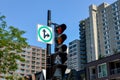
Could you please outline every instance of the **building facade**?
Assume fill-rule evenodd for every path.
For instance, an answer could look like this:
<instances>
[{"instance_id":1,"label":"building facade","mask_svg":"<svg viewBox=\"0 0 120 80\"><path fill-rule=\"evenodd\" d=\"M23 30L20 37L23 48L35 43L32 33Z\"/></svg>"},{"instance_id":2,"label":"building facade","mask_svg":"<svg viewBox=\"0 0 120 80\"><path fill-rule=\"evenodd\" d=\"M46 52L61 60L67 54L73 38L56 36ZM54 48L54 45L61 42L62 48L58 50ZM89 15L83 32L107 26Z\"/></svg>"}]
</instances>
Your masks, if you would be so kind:
<instances>
[{"instance_id":1,"label":"building facade","mask_svg":"<svg viewBox=\"0 0 120 80\"><path fill-rule=\"evenodd\" d=\"M73 69L77 71L81 70L80 69L80 40L76 40L78 39L74 40L69 43L68 56L67 62L67 66L69 69Z\"/></svg>"},{"instance_id":2,"label":"building facade","mask_svg":"<svg viewBox=\"0 0 120 80\"><path fill-rule=\"evenodd\" d=\"M23 62L17 61L18 65L18 69L15 73L18 75L23 76L34 74L39 72L43 69L46 69L46 50L39 47L33 46L28 47L30 48L25 48L23 49L23 53L20 53L20 54L25 60L25 62Z\"/></svg>"},{"instance_id":3,"label":"building facade","mask_svg":"<svg viewBox=\"0 0 120 80\"><path fill-rule=\"evenodd\" d=\"M100 60L93 61L87 64L86 70L87 74L87 80L120 80L120 53L116 54L113 55L109 56L108 56L104 58L98 59Z\"/></svg>"},{"instance_id":4,"label":"building facade","mask_svg":"<svg viewBox=\"0 0 120 80\"><path fill-rule=\"evenodd\" d=\"M94 5L91 5L89 8L89 17L84 20L81 21L82 24L84 21L85 32L85 38L87 58L86 71L87 77L86 75L87 80L120 80L120 53L119 55L120 51L120 0L117 0L117 1L111 4L106 3L102 3L102 4L98 6ZM80 34L80 36L84 35L84 34Z\"/></svg>"},{"instance_id":5,"label":"building facade","mask_svg":"<svg viewBox=\"0 0 120 80\"><path fill-rule=\"evenodd\" d=\"M98 6L94 5L91 5L89 8L89 17L83 21L86 23L85 26L85 31L86 37L85 35L86 40L86 44L87 60L89 62L94 61L99 59L99 57L104 57L112 55L116 52L119 52L120 50L120 0L118 0L112 4L110 4L104 3Z\"/></svg>"}]
</instances>

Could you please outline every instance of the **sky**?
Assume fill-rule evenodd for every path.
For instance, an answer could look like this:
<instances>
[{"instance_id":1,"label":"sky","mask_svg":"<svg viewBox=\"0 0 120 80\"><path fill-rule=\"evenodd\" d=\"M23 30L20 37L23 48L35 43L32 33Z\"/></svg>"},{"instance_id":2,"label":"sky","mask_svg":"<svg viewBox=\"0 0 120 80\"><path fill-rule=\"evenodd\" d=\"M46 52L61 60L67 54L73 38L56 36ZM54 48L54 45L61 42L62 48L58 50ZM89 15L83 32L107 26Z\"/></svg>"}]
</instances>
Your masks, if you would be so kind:
<instances>
[{"instance_id":1,"label":"sky","mask_svg":"<svg viewBox=\"0 0 120 80\"><path fill-rule=\"evenodd\" d=\"M1 15L5 15L6 17L6 21L9 26L11 26L11 25L20 29L26 31L26 32L23 36L27 38L28 39L27 41L29 44L30 45L36 46L44 48L46 48L46 44L41 42L38 42L37 39L37 24L47 25L47 11L50 10L51 10L51 20L53 23L62 24L64 24L63 23L67 25L67 28L64 33L67 35L67 40L63 43L70 44L68 43L76 39L79 39L79 22L84 19L88 17L89 15L89 6L92 4L99 5L105 2L110 4L116 1L117 0L0 0L0 11Z\"/></svg>"}]
</instances>

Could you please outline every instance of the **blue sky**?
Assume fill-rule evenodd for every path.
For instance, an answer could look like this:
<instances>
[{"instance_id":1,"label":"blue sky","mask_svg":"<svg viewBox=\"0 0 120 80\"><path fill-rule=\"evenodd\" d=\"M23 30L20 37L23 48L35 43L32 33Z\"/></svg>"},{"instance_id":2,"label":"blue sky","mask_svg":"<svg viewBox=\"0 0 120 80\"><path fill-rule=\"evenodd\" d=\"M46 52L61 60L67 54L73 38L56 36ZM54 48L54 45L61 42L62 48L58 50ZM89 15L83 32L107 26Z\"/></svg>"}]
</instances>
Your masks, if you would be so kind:
<instances>
[{"instance_id":1,"label":"blue sky","mask_svg":"<svg viewBox=\"0 0 120 80\"><path fill-rule=\"evenodd\" d=\"M46 25L47 23L47 11L50 10L51 10L52 15L51 16L52 22L54 22L60 24L65 23L67 26L67 28L65 32L63 33L66 33L68 38L67 39L65 42L67 44L71 41L75 39L79 39L79 21L88 17L89 15L89 6L92 4L99 5L104 2L106 2L110 4L116 1L117 0L0 0L0 13L6 16L6 20L8 25L11 25L16 27L27 32L26 33L24 36L28 39L28 43L31 45L37 46L41 47L46 48L46 44L37 41L37 30L36 26L37 24L41 24Z\"/></svg>"}]
</instances>

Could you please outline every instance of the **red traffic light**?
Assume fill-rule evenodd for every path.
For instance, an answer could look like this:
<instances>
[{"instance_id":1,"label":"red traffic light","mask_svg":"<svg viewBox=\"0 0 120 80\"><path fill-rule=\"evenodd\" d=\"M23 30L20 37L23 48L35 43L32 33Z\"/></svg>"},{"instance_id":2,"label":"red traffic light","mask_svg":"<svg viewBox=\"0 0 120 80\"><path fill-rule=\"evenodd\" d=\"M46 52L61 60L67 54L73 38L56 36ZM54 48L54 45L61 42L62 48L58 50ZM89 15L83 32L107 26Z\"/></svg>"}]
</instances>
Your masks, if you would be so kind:
<instances>
[{"instance_id":1,"label":"red traffic light","mask_svg":"<svg viewBox=\"0 0 120 80\"><path fill-rule=\"evenodd\" d=\"M56 33L59 34L63 33L66 28L66 25L64 24L62 24L56 27Z\"/></svg>"}]
</instances>

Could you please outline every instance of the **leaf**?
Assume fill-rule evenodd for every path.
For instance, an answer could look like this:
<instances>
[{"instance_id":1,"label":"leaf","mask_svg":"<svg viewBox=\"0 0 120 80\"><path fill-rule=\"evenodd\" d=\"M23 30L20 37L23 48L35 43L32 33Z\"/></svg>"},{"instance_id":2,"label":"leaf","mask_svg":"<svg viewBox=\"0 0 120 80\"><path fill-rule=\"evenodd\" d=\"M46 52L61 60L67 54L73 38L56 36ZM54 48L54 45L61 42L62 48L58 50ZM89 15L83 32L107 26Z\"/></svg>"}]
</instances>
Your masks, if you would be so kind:
<instances>
[{"instance_id":1,"label":"leaf","mask_svg":"<svg viewBox=\"0 0 120 80\"><path fill-rule=\"evenodd\" d=\"M13 26L7 26L7 24L5 20L5 16L0 16L0 73L9 74L10 71L14 72L18 68L17 63L16 61L18 60L22 62L23 62L26 60L20 56L19 53L21 53L23 48L28 47L28 43L26 41L27 39L21 36L26 32L18 29ZM5 76L8 77L10 76ZM12 76L14 76L13 74ZM13 80L12 78L11 80Z\"/></svg>"}]
</instances>

